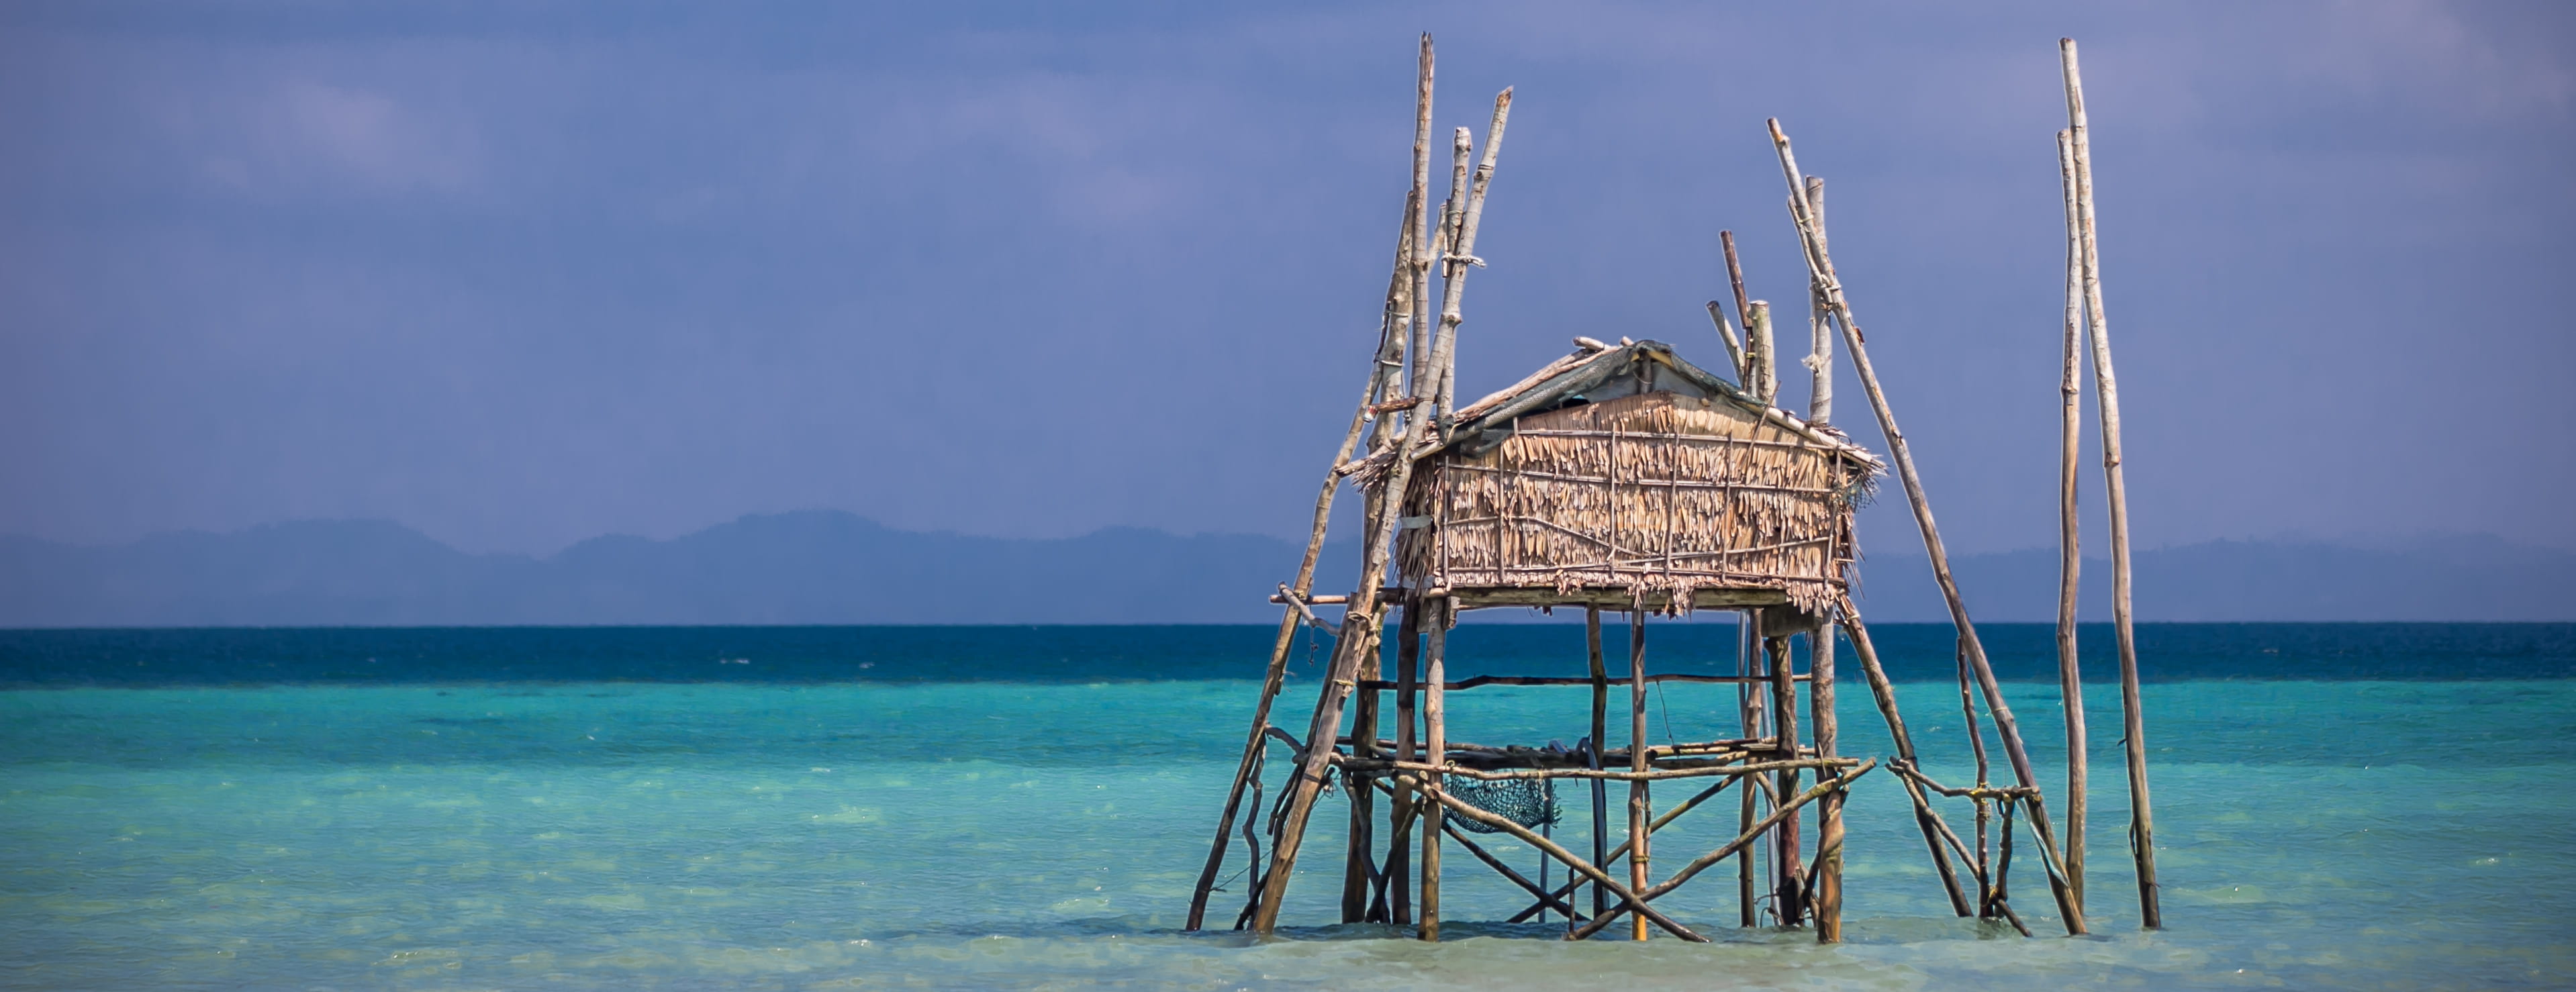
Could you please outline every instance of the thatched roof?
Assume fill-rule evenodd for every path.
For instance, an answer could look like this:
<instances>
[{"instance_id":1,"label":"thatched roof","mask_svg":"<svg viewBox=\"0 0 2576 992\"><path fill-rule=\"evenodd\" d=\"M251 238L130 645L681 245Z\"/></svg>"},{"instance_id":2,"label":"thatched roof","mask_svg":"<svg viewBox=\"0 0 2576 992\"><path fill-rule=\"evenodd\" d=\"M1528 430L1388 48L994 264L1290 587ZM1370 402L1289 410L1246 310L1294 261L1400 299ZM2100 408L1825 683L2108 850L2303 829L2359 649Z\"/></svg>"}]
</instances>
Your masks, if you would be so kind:
<instances>
[{"instance_id":1,"label":"thatched roof","mask_svg":"<svg viewBox=\"0 0 2576 992\"><path fill-rule=\"evenodd\" d=\"M1791 434L1864 465L1874 475L1884 470L1882 461L1831 426L1812 425L1783 410L1760 403L1732 383L1679 357L1670 345L1650 339L1596 348L1587 345L1538 369L1519 382L1457 410L1445 441L1418 449L1417 459L1426 459L1454 449L1480 450L1507 437L1515 419L1564 407L1598 402L1651 390L1672 390L1731 404ZM1383 451L1345 470L1369 482L1380 476L1392 461L1392 452Z\"/></svg>"}]
</instances>

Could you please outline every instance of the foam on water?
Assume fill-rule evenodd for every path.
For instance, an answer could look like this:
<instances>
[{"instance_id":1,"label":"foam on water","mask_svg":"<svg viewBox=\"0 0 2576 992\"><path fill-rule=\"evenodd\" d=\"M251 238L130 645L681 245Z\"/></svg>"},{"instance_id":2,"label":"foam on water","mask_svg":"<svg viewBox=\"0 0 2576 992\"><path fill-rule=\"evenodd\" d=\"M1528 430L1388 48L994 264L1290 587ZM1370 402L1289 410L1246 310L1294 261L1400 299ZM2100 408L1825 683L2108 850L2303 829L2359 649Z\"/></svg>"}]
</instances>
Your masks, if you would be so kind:
<instances>
[{"instance_id":1,"label":"foam on water","mask_svg":"<svg viewBox=\"0 0 2576 992\"><path fill-rule=\"evenodd\" d=\"M1723 942L1564 945L1545 927L1452 922L1449 942L1429 947L1378 927L1291 927L1280 941L1177 932L1253 694L1250 682L1100 684L295 686L235 689L82 689L0 692L0 983L28 988L311 988L1378 987L1564 988L1580 983L1769 987L2501 987L2563 985L2576 965L2576 682L2180 682L2149 686L2157 815L2169 930L2140 934L2125 851L2115 692L2097 686L2090 898L2101 937L2060 939L2036 862L2015 872L2016 906L2044 936L2032 941L1948 915L1899 792L1880 774L1864 780L1850 808L1849 945L1818 948L1806 934L1733 929L1732 884L1714 875L1659 904ZM1496 742L1579 738L1581 701L1539 689L1492 689L1453 696L1453 737ZM1335 916L1341 815L1319 815L1285 919L1312 923ZM1456 854L1445 901L1451 921L1502 919L1521 907L1509 885ZM1902 697L1926 749L1963 759L1952 687L1909 683ZM2060 774L2053 688L2016 685L2015 708L2047 774ZM1731 689L1663 698L1654 733L1712 730ZM1723 840L1732 802L1719 816L1657 835L1665 867ZM1887 752L1865 693L1843 694L1846 753ZM1582 796L1570 789L1562 840L1588 848ZM1500 855L1535 871L1529 850L1496 838ZM1971 774L1953 759L1930 770L1953 781Z\"/></svg>"}]
</instances>

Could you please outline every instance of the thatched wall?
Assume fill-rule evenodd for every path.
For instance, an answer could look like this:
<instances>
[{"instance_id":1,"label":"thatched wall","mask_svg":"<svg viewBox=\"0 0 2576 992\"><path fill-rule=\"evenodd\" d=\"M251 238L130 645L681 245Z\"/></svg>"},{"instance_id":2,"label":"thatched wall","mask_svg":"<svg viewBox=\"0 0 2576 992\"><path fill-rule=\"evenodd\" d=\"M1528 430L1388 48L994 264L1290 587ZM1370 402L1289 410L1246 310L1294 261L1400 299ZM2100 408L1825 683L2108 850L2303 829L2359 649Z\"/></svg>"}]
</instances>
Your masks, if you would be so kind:
<instances>
[{"instance_id":1,"label":"thatched wall","mask_svg":"<svg viewBox=\"0 0 2576 992\"><path fill-rule=\"evenodd\" d=\"M1499 587L1668 591L1683 610L1701 588L1779 588L1803 609L1816 610L1840 594L1853 553L1852 524L1854 505L1869 489L1873 467L1849 451L1835 451L1731 402L1655 391L1523 417L1507 438L1485 450L1452 449L1422 463L1406 495L1408 525L1398 540L1403 577L1446 588Z\"/></svg>"}]
</instances>

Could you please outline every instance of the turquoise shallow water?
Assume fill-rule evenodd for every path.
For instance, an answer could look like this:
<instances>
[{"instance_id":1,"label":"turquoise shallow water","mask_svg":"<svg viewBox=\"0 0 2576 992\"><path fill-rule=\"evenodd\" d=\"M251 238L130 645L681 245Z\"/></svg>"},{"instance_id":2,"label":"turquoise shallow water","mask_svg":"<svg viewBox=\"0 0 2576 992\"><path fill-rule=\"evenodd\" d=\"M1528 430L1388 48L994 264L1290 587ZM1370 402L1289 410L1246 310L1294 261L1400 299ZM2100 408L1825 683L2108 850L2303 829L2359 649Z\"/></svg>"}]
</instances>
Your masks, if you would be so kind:
<instances>
[{"instance_id":1,"label":"turquoise shallow water","mask_svg":"<svg viewBox=\"0 0 2576 992\"><path fill-rule=\"evenodd\" d=\"M2576 966L2576 681L2173 681L2147 687L2168 931L2138 933L2124 851L2115 690L2096 685L2091 901L2100 937L2056 938L2041 876L2016 871L2017 906L2044 936L2027 940L1949 916L1891 781L1863 779L1850 809L1849 945L1820 948L1803 933L1734 930L1729 887L1689 888L1658 905L1724 939L1719 946L1553 942L1541 928L1452 923L1453 940L1431 947L1371 927L1291 927L1279 941L1176 932L1252 700L1252 682L1220 679L1097 683L730 683L538 682L33 689L0 693L0 985L31 988L290 988L1403 987L1564 988L1603 980L1692 987L2564 987ZM1580 691L1488 688L1451 697L1457 736L1492 741L1580 737ZM1903 703L1926 748L1964 760L1951 685L1904 684ZM1456 855L1446 901L1452 921L1509 916L1516 891ZM2062 769L2054 688L2024 683L2013 701L2047 775ZM1333 919L1339 859L1315 856L1300 871L1286 919L1310 924ZM1652 732L1691 735L1715 726L1725 689L1660 698ZM1864 692L1843 698L1846 753L1887 751ZM1721 842L1715 820L1658 835L1658 854ZM1339 815L1318 816L1308 852L1339 851ZM1585 847L1580 803L1558 836ZM1506 842L1504 856L1535 871L1534 855ZM1312 699L1307 680L1291 689L1291 711ZM1965 778L1958 759L1931 770Z\"/></svg>"}]
</instances>

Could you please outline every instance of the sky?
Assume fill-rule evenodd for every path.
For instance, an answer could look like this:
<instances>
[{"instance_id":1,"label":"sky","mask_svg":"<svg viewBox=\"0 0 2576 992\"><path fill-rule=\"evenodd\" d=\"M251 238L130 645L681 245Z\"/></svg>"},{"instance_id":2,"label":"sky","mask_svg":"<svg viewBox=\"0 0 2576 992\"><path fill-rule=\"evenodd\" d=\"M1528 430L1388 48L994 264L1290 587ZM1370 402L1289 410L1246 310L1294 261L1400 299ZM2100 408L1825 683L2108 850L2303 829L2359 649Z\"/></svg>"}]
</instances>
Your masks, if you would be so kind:
<instances>
[{"instance_id":1,"label":"sky","mask_svg":"<svg viewBox=\"0 0 2576 992\"><path fill-rule=\"evenodd\" d=\"M1045 538L1118 525L1297 537L1364 376L1408 171L1415 36L1438 39L1438 124L1483 126L1496 90L1517 87L1460 330L1459 392L1475 397L1566 351L1572 335L1668 340L1704 365L1724 364L1701 304L1727 294L1716 232L1737 231L1752 292L1802 321L1804 277L1763 119L1781 119L1807 172L1825 177L1835 259L1953 551L2015 550L2055 541L2057 366L2065 250L2053 133L2065 124L2055 40L2081 41L2090 104L2107 312L2120 381L2133 526L2141 547L2284 536L2380 543L2462 531L2575 548L2576 396L2568 273L2576 247L2576 7L2510 3L1700 4L1232 4L26 3L0 7L0 533L85 543L312 518L388 518L468 550L546 553L602 532L671 537L749 513L841 508L902 528ZM1903 500L1886 497L1863 518L1864 546L1907 550ZM1881 448L1847 366L1835 420ZM1785 374L1784 407L1804 409L1804 375Z\"/></svg>"}]
</instances>

